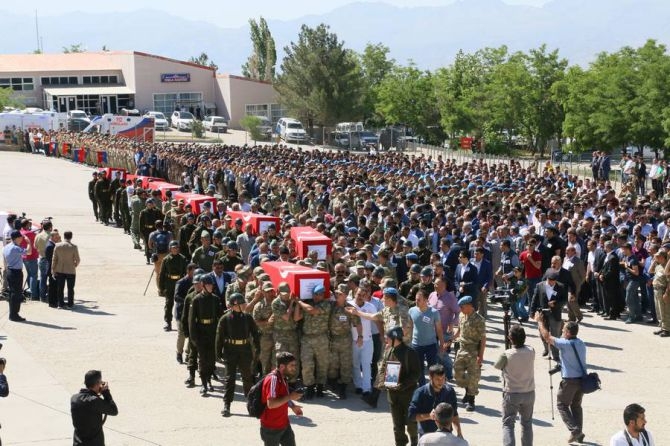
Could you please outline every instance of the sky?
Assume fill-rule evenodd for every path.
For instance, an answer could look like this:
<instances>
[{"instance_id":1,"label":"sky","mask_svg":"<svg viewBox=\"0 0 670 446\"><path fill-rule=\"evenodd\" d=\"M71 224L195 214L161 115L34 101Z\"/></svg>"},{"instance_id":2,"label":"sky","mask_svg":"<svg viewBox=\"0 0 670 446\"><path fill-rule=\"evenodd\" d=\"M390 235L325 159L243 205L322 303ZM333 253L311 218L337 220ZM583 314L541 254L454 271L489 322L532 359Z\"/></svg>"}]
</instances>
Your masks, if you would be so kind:
<instances>
[{"instance_id":1,"label":"sky","mask_svg":"<svg viewBox=\"0 0 670 446\"><path fill-rule=\"evenodd\" d=\"M208 0L151 0L115 0L111 2L89 2L84 6L84 2L65 0L58 2L51 0L33 0L28 2L13 2L11 11L15 13L35 15L35 9L41 17L53 16L82 10L93 13L117 11L124 12L142 9L159 9L171 14L194 20L201 20L225 27L239 27L245 25L250 18L264 17L269 20L289 20L312 14L323 14L337 8L354 2L350 0L284 0L280 2L273 0L255 0L243 3L245 7L239 7L240 3L227 0L220 1ZM401 7L422 6L437 6L449 4L459 0L382 0L382 2ZM507 3L540 6L550 0L503 0ZM359 0L361 2L370 3L380 0ZM0 11L4 7L0 5Z\"/></svg>"}]
</instances>

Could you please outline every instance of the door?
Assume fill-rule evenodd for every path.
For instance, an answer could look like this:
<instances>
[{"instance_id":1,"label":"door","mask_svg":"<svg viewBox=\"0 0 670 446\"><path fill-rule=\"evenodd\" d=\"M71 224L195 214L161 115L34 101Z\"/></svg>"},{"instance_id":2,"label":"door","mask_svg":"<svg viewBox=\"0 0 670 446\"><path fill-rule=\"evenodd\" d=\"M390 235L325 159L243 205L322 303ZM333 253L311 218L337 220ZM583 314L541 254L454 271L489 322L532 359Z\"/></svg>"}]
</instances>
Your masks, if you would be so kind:
<instances>
[{"instance_id":1,"label":"door","mask_svg":"<svg viewBox=\"0 0 670 446\"><path fill-rule=\"evenodd\" d=\"M76 100L76 96L69 96L64 99L66 99L67 109L66 111L76 110L77 109Z\"/></svg>"},{"instance_id":2,"label":"door","mask_svg":"<svg viewBox=\"0 0 670 446\"><path fill-rule=\"evenodd\" d=\"M117 111L117 97L114 95L108 95L106 96L101 96L101 101L102 103L101 110L103 114L108 113L115 114Z\"/></svg>"}]
</instances>

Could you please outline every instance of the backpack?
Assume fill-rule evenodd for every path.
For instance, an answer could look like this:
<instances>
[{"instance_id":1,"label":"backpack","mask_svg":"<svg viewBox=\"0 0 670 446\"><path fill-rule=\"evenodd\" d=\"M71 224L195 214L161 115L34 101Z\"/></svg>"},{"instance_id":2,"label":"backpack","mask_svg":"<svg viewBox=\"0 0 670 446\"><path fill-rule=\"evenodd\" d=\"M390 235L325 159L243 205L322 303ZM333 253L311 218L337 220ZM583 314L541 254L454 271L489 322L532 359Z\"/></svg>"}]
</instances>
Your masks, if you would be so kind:
<instances>
[{"instance_id":1,"label":"backpack","mask_svg":"<svg viewBox=\"0 0 670 446\"><path fill-rule=\"evenodd\" d=\"M159 231L155 238L156 253L163 254L169 252L169 243L170 241L168 233L163 231Z\"/></svg>"},{"instance_id":2,"label":"backpack","mask_svg":"<svg viewBox=\"0 0 670 446\"><path fill-rule=\"evenodd\" d=\"M264 380L269 374L264 376L253 385L249 391L247 397L247 401L246 405L249 416L257 418L261 418L261 416L265 410L268 404L262 402L262 391Z\"/></svg>"}]
</instances>

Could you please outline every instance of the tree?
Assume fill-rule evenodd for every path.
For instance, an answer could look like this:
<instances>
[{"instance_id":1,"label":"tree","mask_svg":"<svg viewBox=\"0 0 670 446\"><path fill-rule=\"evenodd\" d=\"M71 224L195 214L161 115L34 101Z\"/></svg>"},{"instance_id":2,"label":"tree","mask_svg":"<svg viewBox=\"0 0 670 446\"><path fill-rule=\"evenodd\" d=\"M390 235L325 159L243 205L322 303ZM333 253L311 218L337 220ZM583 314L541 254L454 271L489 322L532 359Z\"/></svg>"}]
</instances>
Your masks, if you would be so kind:
<instances>
[{"instance_id":1,"label":"tree","mask_svg":"<svg viewBox=\"0 0 670 446\"><path fill-rule=\"evenodd\" d=\"M77 44L72 44L68 47L63 47L63 53L69 54L70 53L80 53L85 52L85 49L83 48L83 44L79 43Z\"/></svg>"},{"instance_id":2,"label":"tree","mask_svg":"<svg viewBox=\"0 0 670 446\"><path fill-rule=\"evenodd\" d=\"M253 51L242 68L242 74L246 77L269 82L274 81L276 61L277 57L275 43L265 19L261 17L258 23L253 19L249 19L251 41L253 46Z\"/></svg>"},{"instance_id":3,"label":"tree","mask_svg":"<svg viewBox=\"0 0 670 446\"><path fill-rule=\"evenodd\" d=\"M258 127L261 125L261 120L257 116L249 115L245 115L240 121L241 127L249 133L254 142L263 139L263 135Z\"/></svg>"},{"instance_id":4,"label":"tree","mask_svg":"<svg viewBox=\"0 0 670 446\"><path fill-rule=\"evenodd\" d=\"M380 43L374 44L367 43L363 53L359 54L359 61L363 78L363 88L362 111L364 118L374 126L379 126L383 120L377 115L375 115L375 105L378 100L378 88L385 76L392 71L396 64L394 59L388 59L389 48Z\"/></svg>"},{"instance_id":5,"label":"tree","mask_svg":"<svg viewBox=\"0 0 670 446\"><path fill-rule=\"evenodd\" d=\"M25 105L14 97L14 92L11 88L7 87L8 88L0 88L0 113L6 108L4 107L24 108Z\"/></svg>"},{"instance_id":6,"label":"tree","mask_svg":"<svg viewBox=\"0 0 670 446\"><path fill-rule=\"evenodd\" d=\"M217 71L218 67L214 62L209 59L208 55L204 52L202 52L199 56L195 57L190 57L189 62L199 65L209 67Z\"/></svg>"},{"instance_id":7,"label":"tree","mask_svg":"<svg viewBox=\"0 0 670 446\"><path fill-rule=\"evenodd\" d=\"M286 55L281 66L282 73L277 77L275 86L280 95L280 101L290 112L302 118L306 118L310 124L315 123L327 126L342 121L355 119L361 117L360 106L362 87L362 78L356 55L351 51L344 48L344 43L338 40L337 35L330 32L328 26L322 24L315 28L303 25L297 41L284 48Z\"/></svg>"}]
</instances>

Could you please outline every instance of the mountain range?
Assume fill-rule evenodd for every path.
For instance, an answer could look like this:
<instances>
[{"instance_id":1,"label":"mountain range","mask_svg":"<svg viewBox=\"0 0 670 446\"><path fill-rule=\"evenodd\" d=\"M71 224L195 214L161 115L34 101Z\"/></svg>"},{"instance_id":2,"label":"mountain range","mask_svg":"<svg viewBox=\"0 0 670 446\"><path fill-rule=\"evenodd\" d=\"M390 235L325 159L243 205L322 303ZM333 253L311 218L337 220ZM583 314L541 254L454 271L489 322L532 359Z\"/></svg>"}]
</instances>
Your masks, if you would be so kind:
<instances>
[{"instance_id":1,"label":"mountain range","mask_svg":"<svg viewBox=\"0 0 670 446\"><path fill-rule=\"evenodd\" d=\"M649 37L664 43L670 42L670 0L552 0L540 7L507 4L501 0L457 0L452 4L436 7L398 7L382 3L352 3L321 15L308 15L290 21L267 20L278 49L278 70L284 54L283 48L296 40L302 23L312 27L325 22L349 48L360 51L369 43L381 42L390 48L392 57L403 64L412 59L419 68L432 69L449 64L460 49L469 52L485 47L508 46L511 51L531 49L546 43L549 49L559 48L561 55L574 64L587 65L600 51L614 51L624 46L641 46ZM183 60L204 52L218 65L220 72L238 74L251 51L249 27L224 28L209 22L184 19L156 9L141 9L133 12L103 13L80 12L39 17L39 28L44 52L61 52L63 48L73 44L80 44L89 51L98 51L104 47L115 50L135 50ZM37 46L34 16L3 11L3 36L0 53L31 53Z\"/></svg>"}]
</instances>

